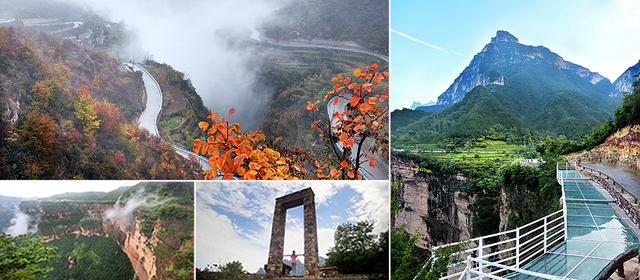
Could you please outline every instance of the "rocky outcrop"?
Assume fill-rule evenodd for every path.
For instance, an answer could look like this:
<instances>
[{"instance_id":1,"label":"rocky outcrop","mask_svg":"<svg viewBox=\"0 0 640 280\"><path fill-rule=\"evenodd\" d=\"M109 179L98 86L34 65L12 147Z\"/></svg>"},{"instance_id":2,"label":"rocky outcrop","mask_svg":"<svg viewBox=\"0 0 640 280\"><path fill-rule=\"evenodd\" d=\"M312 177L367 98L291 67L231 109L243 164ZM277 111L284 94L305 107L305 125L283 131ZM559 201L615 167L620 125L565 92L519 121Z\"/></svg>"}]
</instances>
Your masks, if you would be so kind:
<instances>
[{"instance_id":1,"label":"rocky outcrop","mask_svg":"<svg viewBox=\"0 0 640 280\"><path fill-rule=\"evenodd\" d=\"M466 193L449 187L450 182L463 182L465 178L434 174L418 168L411 162L407 162L394 158L392 174L394 181L400 182L401 186L399 197L400 208L393 218L393 228L402 228L410 234L418 234L419 239L415 245L426 249L438 245L459 241L470 237L472 216L470 206L474 198Z\"/></svg>"},{"instance_id":2,"label":"rocky outcrop","mask_svg":"<svg viewBox=\"0 0 640 280\"><path fill-rule=\"evenodd\" d=\"M640 125L632 125L623 128L608 137L605 142L590 151L584 152L578 155L582 160L590 162L605 163L640 172Z\"/></svg>"},{"instance_id":3,"label":"rocky outcrop","mask_svg":"<svg viewBox=\"0 0 640 280\"><path fill-rule=\"evenodd\" d=\"M613 84L614 88L614 96L618 97L622 96L623 93L628 92L633 92L633 84L637 79L636 75L640 74L640 61L634 65L629 68L619 77L615 80Z\"/></svg>"},{"instance_id":4,"label":"rocky outcrop","mask_svg":"<svg viewBox=\"0 0 640 280\"><path fill-rule=\"evenodd\" d=\"M153 247L157 245L159 241L157 235L159 228L160 230L159 224L156 223L151 237L148 237L141 233L142 224L142 220L136 218L132 225L128 227L120 225L120 229L124 232L125 236L124 241L120 244L123 250L129 258L139 280L150 280L157 276L156 257L153 251Z\"/></svg>"}]
</instances>

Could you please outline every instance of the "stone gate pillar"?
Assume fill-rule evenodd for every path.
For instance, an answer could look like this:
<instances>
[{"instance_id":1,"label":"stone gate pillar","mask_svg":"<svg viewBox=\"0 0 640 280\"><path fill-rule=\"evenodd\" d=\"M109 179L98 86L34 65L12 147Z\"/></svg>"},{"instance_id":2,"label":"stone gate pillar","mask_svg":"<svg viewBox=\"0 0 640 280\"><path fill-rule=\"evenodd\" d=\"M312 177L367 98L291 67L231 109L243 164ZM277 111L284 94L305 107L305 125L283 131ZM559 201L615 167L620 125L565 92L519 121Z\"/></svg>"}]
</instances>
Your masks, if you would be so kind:
<instances>
[{"instance_id":1,"label":"stone gate pillar","mask_svg":"<svg viewBox=\"0 0 640 280\"><path fill-rule=\"evenodd\" d=\"M317 237L316 208L315 210L315 196L311 188L307 188L300 191L283 196L276 199L272 228L268 260L266 272L268 277L283 276L283 257L286 217L286 209L302 206L304 207L304 276L318 276L319 272L319 261Z\"/></svg>"},{"instance_id":2,"label":"stone gate pillar","mask_svg":"<svg viewBox=\"0 0 640 280\"><path fill-rule=\"evenodd\" d=\"M282 276L283 263L282 263L284 244L284 239L286 220L286 208L282 207L282 205L276 201L276 203L272 225L272 231L271 235L270 248L268 258L267 269L266 274L272 276Z\"/></svg>"},{"instance_id":3,"label":"stone gate pillar","mask_svg":"<svg viewBox=\"0 0 640 280\"><path fill-rule=\"evenodd\" d=\"M304 198L304 245L305 249L304 253L305 259L305 267L304 276L317 276L319 273L318 267L319 261L318 248L317 235L316 212L314 197L312 194L312 196Z\"/></svg>"}]
</instances>

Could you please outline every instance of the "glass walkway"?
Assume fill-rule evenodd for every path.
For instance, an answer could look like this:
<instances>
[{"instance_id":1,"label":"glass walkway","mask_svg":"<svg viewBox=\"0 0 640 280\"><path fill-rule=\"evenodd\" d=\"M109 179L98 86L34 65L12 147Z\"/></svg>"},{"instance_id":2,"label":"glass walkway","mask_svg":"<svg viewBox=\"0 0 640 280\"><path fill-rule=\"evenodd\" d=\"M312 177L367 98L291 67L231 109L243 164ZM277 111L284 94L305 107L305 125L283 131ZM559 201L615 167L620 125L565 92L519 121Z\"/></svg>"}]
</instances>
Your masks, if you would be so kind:
<instances>
[{"instance_id":1,"label":"glass walkway","mask_svg":"<svg viewBox=\"0 0 640 280\"><path fill-rule=\"evenodd\" d=\"M593 279L611 262L617 257L631 250L637 250L639 245L637 236L616 213L610 204L615 202L605 193L605 190L595 185L590 181L581 177L575 170L559 170L560 177L558 181L562 183L566 206L566 241L561 243L545 254L522 267L525 270L574 279ZM516 274L509 279L531 279L533 277Z\"/></svg>"},{"instance_id":2,"label":"glass walkway","mask_svg":"<svg viewBox=\"0 0 640 280\"><path fill-rule=\"evenodd\" d=\"M616 202L605 189L588 179L583 177L573 169L567 170L557 169L557 179L561 186L564 202L563 209L533 222L515 229L465 241L432 248L434 252L432 259L437 259L440 248L452 246L462 246L466 248L451 256L448 273L439 279L591 279L609 275L600 275L613 272L612 265L618 265L618 258L636 255L640 246L638 235L628 225L622 217L629 218L614 209Z\"/></svg>"}]
</instances>

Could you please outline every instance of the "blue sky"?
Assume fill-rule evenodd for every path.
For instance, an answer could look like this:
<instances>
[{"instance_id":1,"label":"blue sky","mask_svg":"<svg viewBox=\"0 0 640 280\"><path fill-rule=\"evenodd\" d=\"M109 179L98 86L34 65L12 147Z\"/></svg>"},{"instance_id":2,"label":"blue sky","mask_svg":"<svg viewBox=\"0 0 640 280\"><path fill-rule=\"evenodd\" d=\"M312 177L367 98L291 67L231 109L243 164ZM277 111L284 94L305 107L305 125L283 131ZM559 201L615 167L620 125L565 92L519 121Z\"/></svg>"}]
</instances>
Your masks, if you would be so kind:
<instances>
[{"instance_id":1,"label":"blue sky","mask_svg":"<svg viewBox=\"0 0 640 280\"><path fill-rule=\"evenodd\" d=\"M436 99L453 81L498 30L507 30L526 45L544 45L567 60L586 67L593 71L598 72L612 81L640 59L640 1L630 0L599 1L595 0L572 0L554 1L550 0L522 1L491 0L477 1L451 0L447 1L391 0L391 89L392 93L391 104L392 109L409 107L413 101L425 102Z\"/></svg>"},{"instance_id":2,"label":"blue sky","mask_svg":"<svg viewBox=\"0 0 640 280\"><path fill-rule=\"evenodd\" d=\"M197 183L196 202L196 266L205 267L210 264L227 262L237 260L241 261L246 271L253 272L266 263L275 202L275 198L311 186L315 194L319 247L320 255L326 257L329 248L333 246L333 235L337 226L344 223L365 220L374 221L377 233L388 230L389 201L388 182L336 182L316 181L315 182L219 182ZM290 254L292 250L304 252L303 225L303 207L288 209L285 239L285 253Z\"/></svg>"}]
</instances>

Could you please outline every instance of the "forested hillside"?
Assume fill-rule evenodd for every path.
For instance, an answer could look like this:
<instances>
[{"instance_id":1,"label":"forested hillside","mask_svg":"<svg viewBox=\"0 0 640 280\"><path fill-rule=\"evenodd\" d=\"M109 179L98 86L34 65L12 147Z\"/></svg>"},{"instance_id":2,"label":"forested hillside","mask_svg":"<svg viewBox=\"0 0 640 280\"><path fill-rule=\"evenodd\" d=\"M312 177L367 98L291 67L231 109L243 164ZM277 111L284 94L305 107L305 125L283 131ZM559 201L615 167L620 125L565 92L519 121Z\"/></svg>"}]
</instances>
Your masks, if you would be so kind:
<instances>
[{"instance_id":1,"label":"forested hillside","mask_svg":"<svg viewBox=\"0 0 640 280\"><path fill-rule=\"evenodd\" d=\"M1 115L0 124L0 163L0 177L20 179L39 178L107 179L146 178L192 178L197 166L176 155L170 147L151 137L137 126L136 120L143 108L144 93L140 74L126 70L104 51L82 47L67 39L61 39L42 33L24 29L0 28L0 108Z\"/></svg>"},{"instance_id":2,"label":"forested hillside","mask_svg":"<svg viewBox=\"0 0 640 280\"><path fill-rule=\"evenodd\" d=\"M95 236L88 237L82 236L65 236L61 238L47 243L57 249L55 257L48 262L41 265L53 268L53 270L45 276L37 279L87 279L91 278L110 279L132 279L135 275L130 263L125 253L119 248L117 243L113 240L105 237Z\"/></svg>"}]
</instances>

